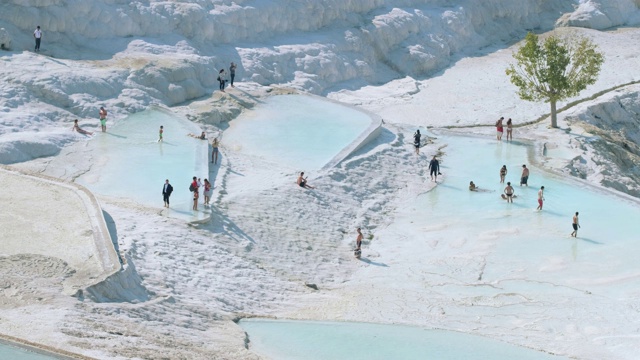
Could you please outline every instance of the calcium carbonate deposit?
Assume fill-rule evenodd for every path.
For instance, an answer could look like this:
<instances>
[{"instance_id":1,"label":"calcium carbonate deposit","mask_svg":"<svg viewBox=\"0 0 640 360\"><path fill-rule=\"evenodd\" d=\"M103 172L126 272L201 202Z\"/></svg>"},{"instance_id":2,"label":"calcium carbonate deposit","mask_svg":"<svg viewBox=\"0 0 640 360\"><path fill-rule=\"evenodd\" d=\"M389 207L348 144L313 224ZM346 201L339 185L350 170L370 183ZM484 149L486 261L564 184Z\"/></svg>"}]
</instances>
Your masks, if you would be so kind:
<instances>
[{"instance_id":1,"label":"calcium carbonate deposit","mask_svg":"<svg viewBox=\"0 0 640 360\"><path fill-rule=\"evenodd\" d=\"M198 158L211 160L211 151L201 154L195 145L219 139L218 160L194 167L201 172L172 175L176 203L194 201L186 191L193 176L212 181L209 206L199 197L198 213L207 210L207 221L186 222L192 215L173 217L163 205L162 191L167 175L141 183L133 171L114 177L111 191L91 190L103 212L95 217L108 229L107 243L120 256L116 272L105 279L78 264L92 264L96 249L70 247L59 230L61 221L89 240L90 234L65 196L39 196L45 189L32 182L4 184L0 219L0 334L94 359L261 359L237 319L249 317L398 324L460 332L563 358L636 360L640 354L638 290L640 271L631 260L640 245L631 240L640 204L640 90L639 79L640 3L636 0L268 0L149 0L3 0L0 11L0 162L16 171L87 184L100 177L106 161L130 162L142 173L172 168L169 147L193 145ZM307 93L360 110L383 125L374 136L333 166L293 168L259 153L276 147L259 126L250 129L253 152L242 152L242 135L225 145L225 133L240 116L255 116L269 97ZM559 103L558 129L549 129L549 104L520 101L505 72L526 33L587 36L606 56L598 81L575 97ZM132 134L109 131L133 113L158 108L191 122L189 131L170 127L159 141L160 120ZM502 201L497 162L508 165L508 178L521 196L511 204ZM501 116L514 120L513 142L496 141L494 123ZM24 223L56 235L36 250ZM107 156L108 146L124 138L132 150L123 156ZM229 79L231 62L237 65L233 87L220 91L218 76ZM428 167L433 155L441 161L438 182L432 181ZM518 186L522 164L531 167L530 187ZM353 257L358 226L363 229L362 258ZM304 144L306 135L285 135L274 142ZM536 213L536 193L545 184L545 209ZM570 236L573 213L581 212L578 237ZM423 146L416 155L412 134L420 128ZM488 192L471 194L466 187L471 180ZM295 185L301 171L314 190ZM99 107L106 108L106 133L101 129ZM82 289L67 283L82 272ZM186 137L197 130L205 131L207 140ZM86 133L72 131L75 118ZM157 205L135 200L157 197Z\"/></svg>"}]
</instances>

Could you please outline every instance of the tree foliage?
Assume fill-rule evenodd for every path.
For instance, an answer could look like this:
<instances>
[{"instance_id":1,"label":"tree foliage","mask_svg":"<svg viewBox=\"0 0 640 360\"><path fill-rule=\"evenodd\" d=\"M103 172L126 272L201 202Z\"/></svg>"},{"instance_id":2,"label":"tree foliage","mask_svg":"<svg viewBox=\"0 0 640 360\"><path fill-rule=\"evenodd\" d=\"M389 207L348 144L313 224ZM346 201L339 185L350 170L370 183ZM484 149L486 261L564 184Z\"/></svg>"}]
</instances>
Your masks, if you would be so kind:
<instances>
[{"instance_id":1,"label":"tree foliage","mask_svg":"<svg viewBox=\"0 0 640 360\"><path fill-rule=\"evenodd\" d=\"M534 33L528 33L523 44L513 56L517 63L509 66L506 70L511 82L518 87L518 94L521 99L528 101L540 101L549 102L551 106L551 127L557 127L556 104L557 102L577 95L588 86L596 82L601 66L604 61L604 55L597 50L597 46L586 37L562 38L550 35L543 42Z\"/></svg>"}]
</instances>

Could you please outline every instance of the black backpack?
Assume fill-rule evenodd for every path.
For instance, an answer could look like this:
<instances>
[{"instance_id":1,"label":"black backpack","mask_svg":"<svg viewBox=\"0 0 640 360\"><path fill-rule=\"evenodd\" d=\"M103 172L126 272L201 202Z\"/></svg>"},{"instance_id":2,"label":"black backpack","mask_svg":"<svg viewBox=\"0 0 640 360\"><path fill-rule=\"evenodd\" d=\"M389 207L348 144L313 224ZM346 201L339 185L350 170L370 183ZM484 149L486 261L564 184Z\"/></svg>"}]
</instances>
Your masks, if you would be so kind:
<instances>
[{"instance_id":1,"label":"black backpack","mask_svg":"<svg viewBox=\"0 0 640 360\"><path fill-rule=\"evenodd\" d=\"M194 192L196 188L195 188L193 183L192 182L189 186L189 190L190 192Z\"/></svg>"}]
</instances>

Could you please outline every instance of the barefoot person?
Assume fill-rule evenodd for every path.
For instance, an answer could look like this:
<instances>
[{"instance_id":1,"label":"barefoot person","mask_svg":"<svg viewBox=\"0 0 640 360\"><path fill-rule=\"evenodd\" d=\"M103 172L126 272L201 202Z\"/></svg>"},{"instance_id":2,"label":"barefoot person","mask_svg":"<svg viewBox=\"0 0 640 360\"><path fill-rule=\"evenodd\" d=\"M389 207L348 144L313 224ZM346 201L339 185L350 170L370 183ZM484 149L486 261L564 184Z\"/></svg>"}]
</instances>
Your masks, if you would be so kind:
<instances>
[{"instance_id":1,"label":"barefoot person","mask_svg":"<svg viewBox=\"0 0 640 360\"><path fill-rule=\"evenodd\" d=\"M219 141L217 137L215 138L214 138L211 145L212 145L212 163L217 164L219 148Z\"/></svg>"},{"instance_id":2,"label":"barefoot person","mask_svg":"<svg viewBox=\"0 0 640 360\"><path fill-rule=\"evenodd\" d=\"M73 131L75 131L81 134L89 135L93 135L93 132L91 132L84 130L79 127L78 120L76 119L74 120L74 124L72 130Z\"/></svg>"},{"instance_id":3,"label":"barefoot person","mask_svg":"<svg viewBox=\"0 0 640 360\"><path fill-rule=\"evenodd\" d=\"M507 187L505 187L504 192L506 199L508 203L513 203L514 192L514 188L511 186L510 182L507 182Z\"/></svg>"},{"instance_id":4,"label":"barefoot person","mask_svg":"<svg viewBox=\"0 0 640 360\"><path fill-rule=\"evenodd\" d=\"M478 191L478 187L475 185L473 181L470 181L469 188L470 191Z\"/></svg>"},{"instance_id":5,"label":"barefoot person","mask_svg":"<svg viewBox=\"0 0 640 360\"><path fill-rule=\"evenodd\" d=\"M199 193L197 187L196 189L193 193L193 207L192 209L196 211L198 210L198 203Z\"/></svg>"},{"instance_id":6,"label":"barefoot person","mask_svg":"<svg viewBox=\"0 0 640 360\"><path fill-rule=\"evenodd\" d=\"M504 131L503 124L504 117L501 117L496 123L497 139L501 141L502 136Z\"/></svg>"},{"instance_id":7,"label":"barefoot person","mask_svg":"<svg viewBox=\"0 0 640 360\"><path fill-rule=\"evenodd\" d=\"M306 188L313 189L315 188L307 184L307 177L304 177L304 172L301 172L298 178L297 179L297 184L301 187Z\"/></svg>"},{"instance_id":8,"label":"barefoot person","mask_svg":"<svg viewBox=\"0 0 640 360\"><path fill-rule=\"evenodd\" d=\"M421 138L421 134L419 128L414 134L414 145L416 154L420 154L419 153Z\"/></svg>"},{"instance_id":9,"label":"barefoot person","mask_svg":"<svg viewBox=\"0 0 640 360\"><path fill-rule=\"evenodd\" d=\"M503 165L499 172L500 176L500 183L504 183L506 175L507 175L507 169L506 165Z\"/></svg>"},{"instance_id":10,"label":"barefoot person","mask_svg":"<svg viewBox=\"0 0 640 360\"><path fill-rule=\"evenodd\" d=\"M191 133L187 134L187 136L202 140L206 140L206 135L205 131L201 131L203 132L199 135L195 135L197 134Z\"/></svg>"},{"instance_id":11,"label":"barefoot person","mask_svg":"<svg viewBox=\"0 0 640 360\"><path fill-rule=\"evenodd\" d=\"M159 132L159 136L158 143L163 142L163 126L160 126Z\"/></svg>"},{"instance_id":12,"label":"barefoot person","mask_svg":"<svg viewBox=\"0 0 640 360\"><path fill-rule=\"evenodd\" d=\"M521 176L520 185L521 186L523 185L528 186L529 169L523 163L522 168L523 168Z\"/></svg>"},{"instance_id":13,"label":"barefoot person","mask_svg":"<svg viewBox=\"0 0 640 360\"><path fill-rule=\"evenodd\" d=\"M106 132L106 131L107 111L103 108L105 107L100 107L99 113L100 121L102 132Z\"/></svg>"},{"instance_id":14,"label":"barefoot person","mask_svg":"<svg viewBox=\"0 0 640 360\"><path fill-rule=\"evenodd\" d=\"M512 133L513 129L512 120L510 117L507 121L507 140L513 140L512 137Z\"/></svg>"},{"instance_id":15,"label":"barefoot person","mask_svg":"<svg viewBox=\"0 0 640 360\"><path fill-rule=\"evenodd\" d=\"M437 160L435 154L429 164L428 169L430 169L430 174L431 180L436 182L437 184L437 177L439 173L439 161Z\"/></svg>"},{"instance_id":16,"label":"barefoot person","mask_svg":"<svg viewBox=\"0 0 640 360\"><path fill-rule=\"evenodd\" d=\"M577 237L577 232L580 227L578 218L579 212L576 212L572 220L572 226L574 231L570 234L570 236L575 237Z\"/></svg>"},{"instance_id":17,"label":"barefoot person","mask_svg":"<svg viewBox=\"0 0 640 360\"><path fill-rule=\"evenodd\" d=\"M204 199L204 205L209 205L211 190L211 183L207 180L209 179L204 179L204 193L203 191Z\"/></svg>"},{"instance_id":18,"label":"barefoot person","mask_svg":"<svg viewBox=\"0 0 640 360\"><path fill-rule=\"evenodd\" d=\"M544 196L544 186L541 186L540 190L538 192L538 205L537 209L538 211L542 210L543 206Z\"/></svg>"},{"instance_id":19,"label":"barefoot person","mask_svg":"<svg viewBox=\"0 0 640 360\"><path fill-rule=\"evenodd\" d=\"M354 255L356 258L360 258L361 254L361 248L363 237L363 235L361 231L361 228L358 227L357 230L356 248L354 251Z\"/></svg>"},{"instance_id":20,"label":"barefoot person","mask_svg":"<svg viewBox=\"0 0 640 360\"><path fill-rule=\"evenodd\" d=\"M168 179L167 179L163 187L162 193L164 202L164 206L168 208L169 206L169 200L170 196L173 191L173 188Z\"/></svg>"}]
</instances>

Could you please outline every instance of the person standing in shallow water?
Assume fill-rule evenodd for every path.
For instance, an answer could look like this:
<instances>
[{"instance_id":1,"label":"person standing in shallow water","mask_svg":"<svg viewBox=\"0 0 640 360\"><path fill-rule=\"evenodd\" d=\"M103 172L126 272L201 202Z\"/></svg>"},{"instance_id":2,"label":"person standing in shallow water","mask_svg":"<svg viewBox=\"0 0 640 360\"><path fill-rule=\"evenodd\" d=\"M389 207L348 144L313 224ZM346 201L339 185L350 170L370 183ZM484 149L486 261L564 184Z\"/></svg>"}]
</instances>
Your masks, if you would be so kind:
<instances>
[{"instance_id":1,"label":"person standing in shallow water","mask_svg":"<svg viewBox=\"0 0 640 360\"><path fill-rule=\"evenodd\" d=\"M234 81L236 72L237 65L233 62L231 62L229 69L230 75L230 85L233 89L235 87L234 85Z\"/></svg>"},{"instance_id":2,"label":"person standing in shallow water","mask_svg":"<svg viewBox=\"0 0 640 360\"><path fill-rule=\"evenodd\" d=\"M164 129L163 131L163 127L161 124L159 131L159 136L158 143L163 142L163 135Z\"/></svg>"},{"instance_id":3,"label":"person standing in shallow water","mask_svg":"<svg viewBox=\"0 0 640 360\"><path fill-rule=\"evenodd\" d=\"M500 183L504 183L507 174L507 170L506 165L503 165L499 172L500 176Z\"/></svg>"},{"instance_id":4,"label":"person standing in shallow water","mask_svg":"<svg viewBox=\"0 0 640 360\"><path fill-rule=\"evenodd\" d=\"M507 187L505 187L504 192L506 196L506 199L508 203L513 203L514 190L510 183L511 182L507 182Z\"/></svg>"},{"instance_id":5,"label":"person standing in shallow water","mask_svg":"<svg viewBox=\"0 0 640 360\"><path fill-rule=\"evenodd\" d=\"M168 208L169 206L169 200L170 196L173 191L173 188L168 179L164 183L162 193L164 202L164 206Z\"/></svg>"},{"instance_id":6,"label":"person standing in shallow water","mask_svg":"<svg viewBox=\"0 0 640 360\"><path fill-rule=\"evenodd\" d=\"M35 52L39 52L40 50L41 40L43 35L40 26L37 26L33 34L35 41Z\"/></svg>"},{"instance_id":7,"label":"person standing in shallow water","mask_svg":"<svg viewBox=\"0 0 640 360\"><path fill-rule=\"evenodd\" d=\"M507 135L507 140L513 140L512 137L512 133L513 129L512 120L510 117L507 121L506 126L507 124L507 132L506 137Z\"/></svg>"},{"instance_id":8,"label":"person standing in shallow water","mask_svg":"<svg viewBox=\"0 0 640 360\"><path fill-rule=\"evenodd\" d=\"M538 205L537 209L538 211L542 210L543 206L544 196L544 186L541 186L540 190L538 192Z\"/></svg>"},{"instance_id":9,"label":"person standing in shallow water","mask_svg":"<svg viewBox=\"0 0 640 360\"><path fill-rule=\"evenodd\" d=\"M414 134L414 145L416 154L420 154L419 153L421 138L421 134L419 128Z\"/></svg>"},{"instance_id":10,"label":"person standing in shallow water","mask_svg":"<svg viewBox=\"0 0 640 360\"><path fill-rule=\"evenodd\" d=\"M102 132L106 132L106 131L107 111L103 108L105 107L100 107L99 113L100 121Z\"/></svg>"},{"instance_id":11,"label":"person standing in shallow water","mask_svg":"<svg viewBox=\"0 0 640 360\"><path fill-rule=\"evenodd\" d=\"M523 164L522 167L523 168L521 176L520 186L524 185L527 186L528 186L529 169L527 168L525 164Z\"/></svg>"},{"instance_id":12,"label":"person standing in shallow water","mask_svg":"<svg viewBox=\"0 0 640 360\"><path fill-rule=\"evenodd\" d=\"M570 236L575 237L577 237L577 232L580 227L578 218L579 212L576 212L574 216L573 215L572 223L573 231L570 235Z\"/></svg>"},{"instance_id":13,"label":"person standing in shallow water","mask_svg":"<svg viewBox=\"0 0 640 360\"><path fill-rule=\"evenodd\" d=\"M430 169L430 174L431 180L437 182L437 177L439 173L439 161L437 160L435 154L429 164L428 169Z\"/></svg>"}]
</instances>

